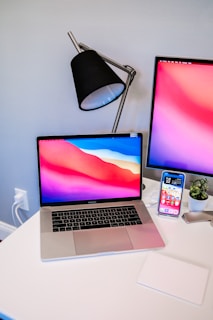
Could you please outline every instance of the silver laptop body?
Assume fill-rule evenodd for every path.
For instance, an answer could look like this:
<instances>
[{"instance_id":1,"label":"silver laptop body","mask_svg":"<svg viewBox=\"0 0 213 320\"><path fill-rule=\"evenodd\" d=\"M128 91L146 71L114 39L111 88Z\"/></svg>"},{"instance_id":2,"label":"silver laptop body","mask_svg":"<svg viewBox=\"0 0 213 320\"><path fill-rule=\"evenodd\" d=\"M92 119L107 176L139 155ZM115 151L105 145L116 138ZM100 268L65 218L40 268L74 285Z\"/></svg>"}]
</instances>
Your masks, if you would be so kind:
<instances>
[{"instance_id":1,"label":"silver laptop body","mask_svg":"<svg viewBox=\"0 0 213 320\"><path fill-rule=\"evenodd\" d=\"M40 239L41 259L45 261L104 254L110 254L129 251L159 248L165 245L142 200L142 134L114 134L38 137L37 142L40 198ZM123 213L119 214L119 218L112 227L107 224L102 226L91 225L90 218L85 219L88 226L81 227L86 222L78 221L80 227L73 226L69 223L81 209L86 210L86 214L94 208L99 216L98 208L103 213L109 208L117 209L116 207L123 208L135 207L141 222L131 222L131 225L123 223Z\"/></svg>"}]
</instances>

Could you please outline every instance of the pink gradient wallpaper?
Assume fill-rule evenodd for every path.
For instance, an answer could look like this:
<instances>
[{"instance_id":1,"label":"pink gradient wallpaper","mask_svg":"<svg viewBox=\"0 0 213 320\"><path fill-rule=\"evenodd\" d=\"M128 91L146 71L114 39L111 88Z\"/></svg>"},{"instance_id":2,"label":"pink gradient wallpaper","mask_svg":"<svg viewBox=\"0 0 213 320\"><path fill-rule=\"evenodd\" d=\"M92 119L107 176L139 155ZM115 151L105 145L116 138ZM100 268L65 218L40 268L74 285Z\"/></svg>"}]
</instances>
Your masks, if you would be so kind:
<instances>
[{"instance_id":1,"label":"pink gradient wallpaper","mask_svg":"<svg viewBox=\"0 0 213 320\"><path fill-rule=\"evenodd\" d=\"M119 147L119 152L115 150L110 150L109 145L107 145L108 150L104 149L104 139L103 146L91 147L92 150L79 147L75 142L68 139L57 139L55 140L41 140L39 143L40 181L42 193L42 202L47 203L51 202L76 201L111 198L130 197L136 197L140 196L140 158L139 154L126 154L124 148L123 144ZM130 143L139 143L136 139ZM135 150L141 150L136 147Z\"/></svg>"},{"instance_id":2,"label":"pink gradient wallpaper","mask_svg":"<svg viewBox=\"0 0 213 320\"><path fill-rule=\"evenodd\" d=\"M148 165L154 166L198 173L213 175L213 73L213 64L181 63L177 63L158 61L153 111L152 127L150 139L149 154Z\"/></svg>"}]
</instances>

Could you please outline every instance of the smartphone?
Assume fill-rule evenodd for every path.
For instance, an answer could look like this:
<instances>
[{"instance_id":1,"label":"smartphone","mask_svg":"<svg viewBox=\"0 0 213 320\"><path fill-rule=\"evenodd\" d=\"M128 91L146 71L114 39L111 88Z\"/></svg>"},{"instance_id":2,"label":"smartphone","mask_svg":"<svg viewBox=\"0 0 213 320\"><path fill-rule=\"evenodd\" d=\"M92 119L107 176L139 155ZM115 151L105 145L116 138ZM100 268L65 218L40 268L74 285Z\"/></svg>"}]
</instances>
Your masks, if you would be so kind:
<instances>
[{"instance_id":1,"label":"smartphone","mask_svg":"<svg viewBox=\"0 0 213 320\"><path fill-rule=\"evenodd\" d=\"M174 172L163 171L161 176L160 191L158 205L158 214L161 215L165 216L178 217L180 213L181 207L182 197L185 184L185 175L184 173Z\"/></svg>"}]
</instances>

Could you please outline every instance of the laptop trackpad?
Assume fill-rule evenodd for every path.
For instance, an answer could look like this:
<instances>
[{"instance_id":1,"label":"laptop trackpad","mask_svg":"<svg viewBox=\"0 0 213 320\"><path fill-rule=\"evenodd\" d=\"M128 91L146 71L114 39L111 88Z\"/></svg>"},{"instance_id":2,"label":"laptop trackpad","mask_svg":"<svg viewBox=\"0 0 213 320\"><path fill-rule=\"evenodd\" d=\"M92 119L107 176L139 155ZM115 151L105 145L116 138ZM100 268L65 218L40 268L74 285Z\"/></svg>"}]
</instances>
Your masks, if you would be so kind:
<instances>
[{"instance_id":1,"label":"laptop trackpad","mask_svg":"<svg viewBox=\"0 0 213 320\"><path fill-rule=\"evenodd\" d=\"M121 251L126 250L130 250L133 248L127 232L125 228L111 228L107 229L100 229L86 230L78 232L74 232L74 239L76 247L76 253L80 255L83 254L88 254L106 252Z\"/></svg>"}]
</instances>

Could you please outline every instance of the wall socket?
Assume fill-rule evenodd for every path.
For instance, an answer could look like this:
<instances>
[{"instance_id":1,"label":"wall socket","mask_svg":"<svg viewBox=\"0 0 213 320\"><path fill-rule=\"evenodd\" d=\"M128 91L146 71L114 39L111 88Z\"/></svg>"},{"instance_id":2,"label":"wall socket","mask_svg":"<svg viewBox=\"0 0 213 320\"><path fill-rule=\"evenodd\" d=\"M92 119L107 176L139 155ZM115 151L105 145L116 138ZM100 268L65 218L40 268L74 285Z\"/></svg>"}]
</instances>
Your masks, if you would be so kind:
<instances>
[{"instance_id":1,"label":"wall socket","mask_svg":"<svg viewBox=\"0 0 213 320\"><path fill-rule=\"evenodd\" d=\"M20 207L20 209L22 209L28 211L29 209L28 199L27 195L27 191L17 188L15 188L15 194L14 198L15 202L19 203Z\"/></svg>"}]
</instances>

